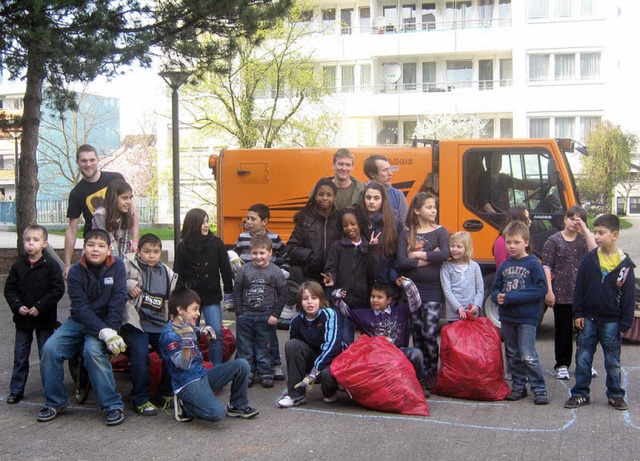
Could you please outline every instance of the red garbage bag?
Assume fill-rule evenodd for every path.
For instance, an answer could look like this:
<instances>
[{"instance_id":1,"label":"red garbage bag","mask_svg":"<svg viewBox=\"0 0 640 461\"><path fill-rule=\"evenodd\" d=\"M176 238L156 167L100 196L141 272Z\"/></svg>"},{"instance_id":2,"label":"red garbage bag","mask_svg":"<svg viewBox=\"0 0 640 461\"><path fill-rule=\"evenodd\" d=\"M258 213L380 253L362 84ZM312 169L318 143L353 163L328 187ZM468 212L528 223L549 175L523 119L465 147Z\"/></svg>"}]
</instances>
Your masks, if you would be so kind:
<instances>
[{"instance_id":1,"label":"red garbage bag","mask_svg":"<svg viewBox=\"0 0 640 461\"><path fill-rule=\"evenodd\" d=\"M236 339L231 330L223 325L222 329L223 335L223 363L229 361L235 352L236 350ZM209 361L209 343L208 339L204 336L199 336L198 346L205 362Z\"/></svg>"},{"instance_id":2,"label":"red garbage bag","mask_svg":"<svg viewBox=\"0 0 640 461\"><path fill-rule=\"evenodd\" d=\"M432 389L432 393L443 396L462 398L474 400L502 400L510 393L510 389L504 380L504 368L500 333L493 323L487 318L483 317L462 319L444 327L441 332L440 360L441 364L437 376L436 386Z\"/></svg>"},{"instance_id":3,"label":"red garbage bag","mask_svg":"<svg viewBox=\"0 0 640 461\"><path fill-rule=\"evenodd\" d=\"M347 350L343 352L331 363L330 370L337 380L352 396L354 400L364 406L372 409L409 415L429 416L428 407L423 391L417 379L414 368L404 354L385 337L371 337L362 334Z\"/></svg>"},{"instance_id":4,"label":"red garbage bag","mask_svg":"<svg viewBox=\"0 0 640 461\"><path fill-rule=\"evenodd\" d=\"M150 386L150 395L155 396L158 385L160 383L162 375L162 360L158 353L154 351L149 354L149 364Z\"/></svg>"}]
</instances>

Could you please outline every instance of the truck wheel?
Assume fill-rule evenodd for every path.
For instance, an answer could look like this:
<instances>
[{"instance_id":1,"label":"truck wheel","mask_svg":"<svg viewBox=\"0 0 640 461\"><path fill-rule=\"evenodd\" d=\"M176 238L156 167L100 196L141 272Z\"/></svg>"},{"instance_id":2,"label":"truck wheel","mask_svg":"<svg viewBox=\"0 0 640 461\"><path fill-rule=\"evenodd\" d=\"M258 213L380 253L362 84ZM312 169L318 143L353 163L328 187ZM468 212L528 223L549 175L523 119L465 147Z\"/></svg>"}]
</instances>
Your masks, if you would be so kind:
<instances>
[{"instance_id":1,"label":"truck wheel","mask_svg":"<svg viewBox=\"0 0 640 461\"><path fill-rule=\"evenodd\" d=\"M493 302L490 297L491 288L492 288L495 276L495 272L484 276L483 280L484 284L484 300L483 305L484 315L491 320L494 325L499 328L501 327L499 316L499 309L498 305Z\"/></svg>"}]
</instances>

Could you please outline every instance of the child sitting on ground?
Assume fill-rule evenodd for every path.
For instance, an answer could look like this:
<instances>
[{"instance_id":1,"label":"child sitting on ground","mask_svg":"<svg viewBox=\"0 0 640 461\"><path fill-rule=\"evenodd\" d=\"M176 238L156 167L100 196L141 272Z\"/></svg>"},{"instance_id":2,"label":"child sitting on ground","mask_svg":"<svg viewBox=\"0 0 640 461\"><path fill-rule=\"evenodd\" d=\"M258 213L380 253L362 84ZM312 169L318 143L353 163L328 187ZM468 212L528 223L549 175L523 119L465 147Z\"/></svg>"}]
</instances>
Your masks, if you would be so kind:
<instances>
[{"instance_id":1,"label":"child sitting on ground","mask_svg":"<svg viewBox=\"0 0 640 461\"><path fill-rule=\"evenodd\" d=\"M198 349L196 331L211 336L215 335L213 328L209 326L199 329L196 323L200 317L200 298L196 292L186 287L174 290L169 299L168 306L172 319L164 328L160 337L160 345L162 356L171 377L175 397L175 417L179 422L197 418L213 421L220 421L226 415L230 417L240 417L246 419L256 416L259 412L247 404L248 381L250 370L249 364L243 358L218 365L208 370L204 367L202 355ZM231 393L229 403L226 407L213 395L229 383L231 383Z\"/></svg>"},{"instance_id":2,"label":"child sitting on ground","mask_svg":"<svg viewBox=\"0 0 640 461\"><path fill-rule=\"evenodd\" d=\"M23 231L23 247L26 254L19 258L12 266L5 285L4 294L8 304L13 313L13 319L16 329L14 353L14 365L10 383L10 393L7 399L7 404L15 404L23 400L25 387L29 372L29 359L33 337L35 331L40 356L47 340L54 332L57 322L57 304L64 294L65 287L61 269L55 260L42 252L47 248L48 231L40 225L30 225Z\"/></svg>"}]
</instances>

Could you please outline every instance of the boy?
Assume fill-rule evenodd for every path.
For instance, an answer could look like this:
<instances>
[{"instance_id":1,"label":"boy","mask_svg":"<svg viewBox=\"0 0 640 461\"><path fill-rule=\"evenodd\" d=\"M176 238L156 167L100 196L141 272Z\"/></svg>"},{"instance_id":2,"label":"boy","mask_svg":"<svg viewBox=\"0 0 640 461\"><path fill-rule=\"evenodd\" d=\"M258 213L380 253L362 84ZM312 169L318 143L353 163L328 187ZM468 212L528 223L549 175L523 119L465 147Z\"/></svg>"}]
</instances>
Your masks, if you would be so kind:
<instances>
[{"instance_id":1,"label":"boy","mask_svg":"<svg viewBox=\"0 0 640 461\"><path fill-rule=\"evenodd\" d=\"M129 254L125 260L128 299L126 303L123 323L120 332L129 349L130 373L132 382L131 397L136 412L145 416L157 415L157 409L149 400L149 395L151 382L149 372L149 344L159 354L159 342L160 334L169 319L167 303L170 294L175 287L178 276L161 261L162 242L155 234L146 234L140 238L136 252ZM160 395L170 394L170 380L165 368L163 372L159 390Z\"/></svg>"},{"instance_id":2,"label":"boy","mask_svg":"<svg viewBox=\"0 0 640 461\"><path fill-rule=\"evenodd\" d=\"M176 400L174 408L176 421L185 421L196 418L219 422L226 415L231 417L252 418L259 412L248 405L247 392L250 367L245 360L239 359L216 366L208 370L204 367L202 355L198 349L196 333L198 321L200 317L200 298L196 292L186 287L175 289L169 298L168 307L172 320L164 326L160 339L160 349L171 378ZM227 383L231 383L230 403L225 407L213 394L220 391ZM215 334L212 327L206 326L200 331L210 336Z\"/></svg>"},{"instance_id":3,"label":"boy","mask_svg":"<svg viewBox=\"0 0 640 461\"><path fill-rule=\"evenodd\" d=\"M268 236L272 243L272 255L271 262L281 267L285 270L289 267L286 258L286 248L284 243L278 235L267 230L266 226L270 218L270 208L266 205L261 203L257 203L250 206L247 213L245 224L245 228L247 231L240 234L233 250L237 253L243 263L247 263L251 262L251 257L250 242L252 237L257 234L264 234ZM274 328L271 340L272 363L274 370L274 380L284 380L285 378L282 368L282 362L279 349L279 344L276 330Z\"/></svg>"},{"instance_id":4,"label":"boy","mask_svg":"<svg viewBox=\"0 0 640 461\"><path fill-rule=\"evenodd\" d=\"M545 405L549 403L546 386L535 344L537 326L541 318L544 298L547 291L546 277L542 266L535 256L527 254L526 249L529 243L529 227L521 222L512 222L506 226L503 232L509 257L498 268L491 294L492 300L499 305L499 314L507 359L509 363L513 381L511 393L505 399L514 402L527 396L526 381L529 381L534 397L534 405Z\"/></svg>"},{"instance_id":5,"label":"boy","mask_svg":"<svg viewBox=\"0 0 640 461\"><path fill-rule=\"evenodd\" d=\"M272 252L272 244L270 238L265 234L256 234L251 238L250 245L252 263L241 266L239 270L234 283L233 299L237 321L236 331L237 337L237 357L246 359L251 366L251 373L250 386L257 372L262 387L269 388L274 387L274 372L271 348L277 322L285 303L288 292L286 280L281 270L275 265L270 263Z\"/></svg>"},{"instance_id":6,"label":"boy","mask_svg":"<svg viewBox=\"0 0 640 461\"><path fill-rule=\"evenodd\" d=\"M399 277L396 283L405 290L408 304L397 301L393 303L394 288L390 285L375 281L371 290L370 299L371 309L350 309L342 299L346 296L346 290L342 289L335 290L332 294L335 303L345 317L353 321L355 326L364 334L372 337L377 336L384 336L404 353L415 369L416 375L423 389L425 397L429 397L429 391L426 386L423 355L420 349L413 347L406 347L407 330L411 316L422 304L419 292L414 283L409 278Z\"/></svg>"},{"instance_id":7,"label":"boy","mask_svg":"<svg viewBox=\"0 0 640 461\"><path fill-rule=\"evenodd\" d=\"M544 244L542 262L547 280L548 291L545 297L545 304L553 309L554 319L554 334L555 370L557 379L566 380L570 379L569 368L571 364L573 349L573 317L572 306L576 276L581 261L586 254L597 246L593 235L589 230L586 224L587 216L585 210L578 206L572 206L567 210L564 220L564 229L550 236Z\"/></svg>"},{"instance_id":8,"label":"boy","mask_svg":"<svg viewBox=\"0 0 640 461\"><path fill-rule=\"evenodd\" d=\"M12 312L16 330L14 353L14 365L10 385L10 394L7 399L7 404L16 404L22 400L29 371L29 359L34 331L37 339L39 353L41 357L44 345L53 333L57 323L57 304L64 294L65 287L61 269L55 260L43 253L48 243L48 231L41 225L30 225L23 231L23 247L26 254L18 259L12 266L5 285L4 295Z\"/></svg>"},{"instance_id":9,"label":"boy","mask_svg":"<svg viewBox=\"0 0 640 461\"><path fill-rule=\"evenodd\" d=\"M68 275L68 292L71 303L70 317L55 332L46 343L42 353L41 372L44 387L45 405L38 414L37 420L41 422L51 421L68 406L68 395L64 385L63 362L73 357L82 350L85 365L97 396L100 409L106 411L105 425L116 426L124 421L123 402L115 387L115 382L108 354L118 355L126 350L126 344L116 331L122 323L126 299L126 278L124 262L110 254L110 236L105 230L93 229L86 233L83 247L84 253L81 259L70 268Z\"/></svg>"},{"instance_id":10,"label":"boy","mask_svg":"<svg viewBox=\"0 0 640 461\"><path fill-rule=\"evenodd\" d=\"M628 256L617 247L616 242L618 238L620 222L617 216L610 214L605 214L597 217L593 224L595 238L598 248L591 251L585 256L579 267L574 294L573 303L574 322L577 330L576 368L575 373L576 382L571 391L571 396L565 403L565 408L575 408L590 404L589 392L593 358L598 342L601 344L607 376L606 380L608 404L618 410L626 410L625 391L621 385L621 334L630 328L633 322L635 303L634 299L635 289L634 265Z\"/></svg>"}]
</instances>

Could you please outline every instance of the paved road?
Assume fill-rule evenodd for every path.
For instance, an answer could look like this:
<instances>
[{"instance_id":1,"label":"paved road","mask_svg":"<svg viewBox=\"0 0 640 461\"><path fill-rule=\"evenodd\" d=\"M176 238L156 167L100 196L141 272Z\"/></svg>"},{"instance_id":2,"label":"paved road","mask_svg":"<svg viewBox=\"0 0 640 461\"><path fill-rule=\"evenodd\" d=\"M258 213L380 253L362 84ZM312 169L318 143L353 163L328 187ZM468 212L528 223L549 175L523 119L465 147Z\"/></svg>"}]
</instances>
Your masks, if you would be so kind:
<instances>
[{"instance_id":1,"label":"paved road","mask_svg":"<svg viewBox=\"0 0 640 461\"><path fill-rule=\"evenodd\" d=\"M534 406L530 397L518 402L474 402L433 396L428 402L431 417L408 417L366 410L344 399L332 405L322 403L319 389L314 388L307 404L299 408L284 410L275 408L274 402L282 388L266 389L255 387L250 390L251 403L262 411L258 417L249 421L231 419L215 424L198 421L178 424L171 415L161 414L155 417L143 417L132 413L127 399L127 419L122 426L107 428L96 410L94 396L84 405L72 404L66 412L50 423L37 423L35 417L42 403L37 354L33 351L31 359L32 369L25 400L17 405L5 405L12 363L13 327L8 307L2 298L0 302L0 381L0 460L72 459L113 460L129 459L268 460L380 460L439 459L580 460L599 459L632 460L640 458L640 345L626 342L622 350L625 383L628 392L629 410L622 412L611 409L606 404L602 355L599 351L594 364L601 375L593 381L591 405L577 410L564 410L563 404L574 381L558 381L553 376L553 322L551 313L547 313L538 334L538 348L552 403L542 407ZM639 225L621 238L620 246L632 253L640 253L637 243L640 229ZM118 387L126 396L130 388L128 376L120 373L117 377ZM59 319L68 316L68 298L61 305ZM279 331L282 348L287 332ZM67 388L72 385L66 377Z\"/></svg>"}]
</instances>

